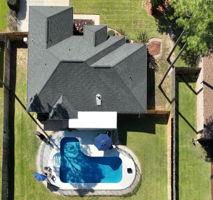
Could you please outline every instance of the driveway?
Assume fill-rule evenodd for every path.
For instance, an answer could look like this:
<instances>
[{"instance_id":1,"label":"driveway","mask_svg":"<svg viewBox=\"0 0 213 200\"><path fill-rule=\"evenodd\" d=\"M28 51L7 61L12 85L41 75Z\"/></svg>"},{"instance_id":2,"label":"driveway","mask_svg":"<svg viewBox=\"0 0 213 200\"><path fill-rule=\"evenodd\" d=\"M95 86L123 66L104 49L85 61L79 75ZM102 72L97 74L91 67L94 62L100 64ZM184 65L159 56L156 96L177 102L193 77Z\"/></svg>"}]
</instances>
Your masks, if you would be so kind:
<instances>
[{"instance_id":1,"label":"driveway","mask_svg":"<svg viewBox=\"0 0 213 200\"><path fill-rule=\"evenodd\" d=\"M28 32L28 26L29 10L29 6L69 6L69 0L20 0L20 9L18 15L18 31L24 32Z\"/></svg>"}]
</instances>

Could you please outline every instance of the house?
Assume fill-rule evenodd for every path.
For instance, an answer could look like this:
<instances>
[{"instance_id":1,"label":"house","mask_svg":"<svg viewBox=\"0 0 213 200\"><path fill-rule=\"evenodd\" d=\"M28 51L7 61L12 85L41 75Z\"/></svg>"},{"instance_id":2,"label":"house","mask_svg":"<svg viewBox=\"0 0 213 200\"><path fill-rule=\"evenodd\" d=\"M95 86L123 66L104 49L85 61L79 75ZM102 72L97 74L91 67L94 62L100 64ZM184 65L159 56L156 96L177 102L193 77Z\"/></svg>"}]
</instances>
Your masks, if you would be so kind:
<instances>
[{"instance_id":1,"label":"house","mask_svg":"<svg viewBox=\"0 0 213 200\"><path fill-rule=\"evenodd\" d=\"M80 128L84 122L90 124L92 129L96 125L100 128L116 128L117 114L137 114L146 113L147 109L147 50L145 45L136 43L128 44L123 36L107 36L107 26L101 25L90 25L84 26L84 34L80 36L73 35L73 7L46 7L34 6L30 7L29 18L28 55L27 112L36 112L40 121L44 124L45 129L55 129ZM98 126L97 123L103 123L103 125Z\"/></svg>"}]
</instances>

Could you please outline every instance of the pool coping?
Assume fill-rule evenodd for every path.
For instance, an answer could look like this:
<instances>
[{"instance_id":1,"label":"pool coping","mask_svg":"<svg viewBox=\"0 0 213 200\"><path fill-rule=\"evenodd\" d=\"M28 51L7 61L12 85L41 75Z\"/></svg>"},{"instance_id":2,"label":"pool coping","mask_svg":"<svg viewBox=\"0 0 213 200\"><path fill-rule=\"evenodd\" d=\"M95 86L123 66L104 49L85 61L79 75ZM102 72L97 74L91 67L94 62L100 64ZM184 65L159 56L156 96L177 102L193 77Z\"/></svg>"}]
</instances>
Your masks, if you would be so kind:
<instances>
[{"instance_id":1,"label":"pool coping","mask_svg":"<svg viewBox=\"0 0 213 200\"><path fill-rule=\"evenodd\" d=\"M116 148L121 151L122 151L132 158L136 170L135 177L132 183L129 187L123 189L115 190L104 189L104 190L86 189L71 189L67 190L59 189L56 191L51 191L54 193L58 195L73 196L120 196L133 194L136 190L141 180L142 175L140 162L139 161L134 153L127 147L123 145L116 145ZM37 169L39 173L42 173L43 162L42 164L41 161L43 158L41 160L41 155L44 156L44 154L42 153L47 145L43 142L42 142L38 150L36 162ZM43 184L47 187L52 184L44 180Z\"/></svg>"}]
</instances>

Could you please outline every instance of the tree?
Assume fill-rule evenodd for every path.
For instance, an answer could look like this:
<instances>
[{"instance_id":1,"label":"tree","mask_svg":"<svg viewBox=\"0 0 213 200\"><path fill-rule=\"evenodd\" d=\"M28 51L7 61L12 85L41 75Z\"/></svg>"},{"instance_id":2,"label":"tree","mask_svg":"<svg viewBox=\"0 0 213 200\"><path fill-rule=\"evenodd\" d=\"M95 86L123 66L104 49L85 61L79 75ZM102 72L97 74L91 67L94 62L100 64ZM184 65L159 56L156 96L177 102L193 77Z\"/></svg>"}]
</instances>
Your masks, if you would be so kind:
<instances>
[{"instance_id":1,"label":"tree","mask_svg":"<svg viewBox=\"0 0 213 200\"><path fill-rule=\"evenodd\" d=\"M177 25L184 29L186 34L183 38L183 42L188 41L187 53L189 53L192 57L206 54L210 51L213 50L213 0L171 0L170 3L171 6L174 10L174 16L176 17L176 21Z\"/></svg>"},{"instance_id":2,"label":"tree","mask_svg":"<svg viewBox=\"0 0 213 200\"><path fill-rule=\"evenodd\" d=\"M159 14L159 13L163 14L165 10L166 8L167 10L167 8L169 4L168 5L168 0L150 0L152 4L152 10L154 13L155 14Z\"/></svg>"}]
</instances>

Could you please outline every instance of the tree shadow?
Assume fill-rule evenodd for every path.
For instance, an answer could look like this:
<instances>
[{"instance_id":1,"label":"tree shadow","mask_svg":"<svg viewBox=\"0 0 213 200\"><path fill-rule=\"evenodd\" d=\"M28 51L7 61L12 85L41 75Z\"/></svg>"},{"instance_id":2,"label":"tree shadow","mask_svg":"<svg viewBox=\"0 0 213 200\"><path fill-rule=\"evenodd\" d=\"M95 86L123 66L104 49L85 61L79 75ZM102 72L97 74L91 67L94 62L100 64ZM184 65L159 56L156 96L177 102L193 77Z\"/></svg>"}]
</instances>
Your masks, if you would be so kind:
<instances>
[{"instance_id":1,"label":"tree shadow","mask_svg":"<svg viewBox=\"0 0 213 200\"><path fill-rule=\"evenodd\" d=\"M211 139L206 138L202 138L197 141L201 144L201 145L203 149L204 149L206 153L205 160L208 162L213 162L213 140Z\"/></svg>"},{"instance_id":2,"label":"tree shadow","mask_svg":"<svg viewBox=\"0 0 213 200\"><path fill-rule=\"evenodd\" d=\"M117 180L117 173L121 172L121 166L122 162L120 158L115 156L111 157L91 157L84 154L81 150L80 144L77 138L64 137L61 141L61 152L60 177L61 181L67 183L71 184L75 188L79 188L75 191L81 196L85 196L88 192L92 192L94 191L93 187L99 183L104 183L110 181L108 180L118 182L121 180ZM110 180L113 178L114 176L114 180ZM90 189L84 189L88 187Z\"/></svg>"},{"instance_id":3,"label":"tree shadow","mask_svg":"<svg viewBox=\"0 0 213 200\"><path fill-rule=\"evenodd\" d=\"M158 68L158 66L153 56L148 53L148 57L147 78L147 105L148 109L155 109L155 72Z\"/></svg>"},{"instance_id":4,"label":"tree shadow","mask_svg":"<svg viewBox=\"0 0 213 200\"><path fill-rule=\"evenodd\" d=\"M73 185L74 188L78 188L77 192L78 191L85 188L85 184L91 183L91 188L95 186L98 182L99 184L104 177L102 173L102 171L96 163L97 162L90 162L90 159L94 159L91 157L89 157L82 153L79 142L76 138L63 138L61 141L61 158L60 173L60 177L61 181ZM74 140L71 143L70 140ZM93 172L95 171L96 173ZM87 191L86 189L85 192Z\"/></svg>"},{"instance_id":5,"label":"tree shadow","mask_svg":"<svg viewBox=\"0 0 213 200\"><path fill-rule=\"evenodd\" d=\"M92 189L81 189L75 190L81 198L82 197L83 197L89 193L94 193L95 191L95 190L91 188ZM80 188L80 187L79 186L79 188Z\"/></svg>"},{"instance_id":6,"label":"tree shadow","mask_svg":"<svg viewBox=\"0 0 213 200\"><path fill-rule=\"evenodd\" d=\"M207 119L205 121L203 133L204 133L204 137L207 139L213 140L213 115L211 116Z\"/></svg>"},{"instance_id":7,"label":"tree shadow","mask_svg":"<svg viewBox=\"0 0 213 200\"><path fill-rule=\"evenodd\" d=\"M160 115L152 114L134 115L126 114L128 115L120 115L122 114L118 115L118 133L119 143L123 145L126 145L127 143L127 132L141 132L143 135L143 133L154 134L156 133L156 124L167 124L168 120L168 115Z\"/></svg>"},{"instance_id":8,"label":"tree shadow","mask_svg":"<svg viewBox=\"0 0 213 200\"><path fill-rule=\"evenodd\" d=\"M178 75L179 79L179 82L184 82L187 87L196 95L198 95L202 90L203 92L203 87L201 88L197 91L194 89L193 88L193 87L188 83L193 81L191 80L195 78L194 77L190 77L189 75L186 76L182 75Z\"/></svg>"},{"instance_id":9,"label":"tree shadow","mask_svg":"<svg viewBox=\"0 0 213 200\"><path fill-rule=\"evenodd\" d=\"M33 110L35 112L39 113L43 113L44 112L44 108L38 95L36 93L34 96L30 98L30 103L29 101L30 105L30 108L29 109Z\"/></svg>"},{"instance_id":10,"label":"tree shadow","mask_svg":"<svg viewBox=\"0 0 213 200\"><path fill-rule=\"evenodd\" d=\"M154 16L158 26L158 31L161 33L165 33L169 34L172 40L175 41L176 41L178 37L183 30L183 29L177 26L176 21L178 18L174 16L174 9L170 6L168 6L165 10L164 14L154 14Z\"/></svg>"}]
</instances>

